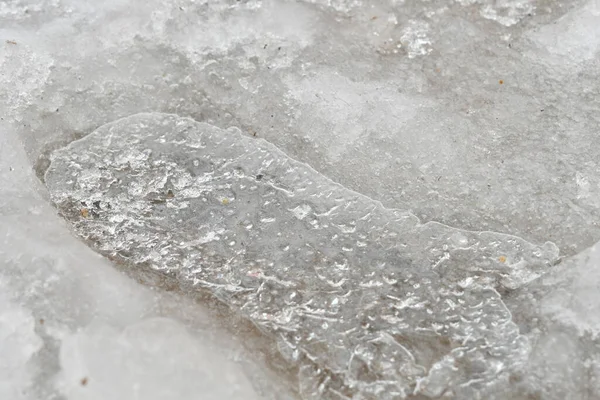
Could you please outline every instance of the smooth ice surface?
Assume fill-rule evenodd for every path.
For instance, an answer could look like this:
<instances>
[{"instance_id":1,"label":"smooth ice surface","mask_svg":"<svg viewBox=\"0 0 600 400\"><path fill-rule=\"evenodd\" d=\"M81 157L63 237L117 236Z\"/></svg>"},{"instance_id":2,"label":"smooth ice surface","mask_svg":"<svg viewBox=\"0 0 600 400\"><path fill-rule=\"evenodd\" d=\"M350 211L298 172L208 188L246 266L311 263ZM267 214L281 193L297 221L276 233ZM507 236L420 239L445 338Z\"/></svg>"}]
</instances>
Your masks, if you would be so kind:
<instances>
[{"instance_id":1,"label":"smooth ice surface","mask_svg":"<svg viewBox=\"0 0 600 400\"><path fill-rule=\"evenodd\" d=\"M175 277L182 287L210 288L218 298L243 314L278 341L281 353L300 364L302 395L317 398L352 397L389 399L411 395L488 396L509 383L509 375L522 368L530 352L528 340L520 334L498 292L517 289L543 274L556 260L559 252L551 242L539 248L518 238L495 233L462 231L434 223L422 224L411 214L383 208L381 204L335 184L306 165L292 160L268 142L172 115L141 114L116 121L54 153L45 180L54 203L92 247L133 269L149 268Z\"/></svg>"},{"instance_id":2,"label":"smooth ice surface","mask_svg":"<svg viewBox=\"0 0 600 400\"><path fill-rule=\"evenodd\" d=\"M225 308L201 296L203 306L193 303L199 288L186 286L184 276L146 275L161 258L138 246L133 254L149 258L140 269L100 260L82 246L46 205L50 196L30 175L29 166L42 179L54 151L114 124L128 131L125 118L140 113L166 113L192 118L217 136L241 134L260 141L250 143L316 177L311 180L353 195L357 214L365 204L404 220L405 232L417 234L407 244L411 258L384 252L361 257L356 244L349 253L331 243L360 234L358 228L314 248L321 253L335 250L357 264L383 258L434 265L441 245L440 267L451 264L455 269L419 268L415 284L453 282L461 276L477 278L494 289L476 296L483 306L506 310L487 320L518 331L514 344L477 331L511 356L483 355L480 362L459 363L447 380L421 380L419 398L428 388L449 388L443 395L460 399L459 393L491 393L487 399L600 399L598 321L598 258L600 189L598 132L600 103L600 0L209 0L5 0L0 2L0 205L1 224L0 343L0 395L66 398L113 389L132 397L132 386L99 384L91 378L83 391L66 392L57 383L64 379L81 390L78 355L94 361L99 354L126 354L127 359L148 361L136 335L156 322L162 332L192 343L203 335L230 340L231 332L255 353L240 358L258 373L249 392L281 398L289 394L260 386L266 382L302 383L303 396L343 384L359 398L391 375L410 378L392 381L391 388L410 388L440 356L455 357L457 350L432 338L401 342L420 367L411 372L386 369L371 375L373 367L405 362L367 358L377 352L369 348L351 361L361 368L335 372L355 349L311 349L301 337L304 359L296 361L272 323L265 328L258 306L243 308L206 278L202 284L233 306L234 313L224 317ZM107 379L140 380L157 396L162 393L158 382L172 380L151 363L144 379L137 368L112 371L108 363L96 362L93 371ZM516 264L509 254L498 256L488 244L495 237L498 252L511 249L530 261L528 251L547 242L556 243L562 256L558 265ZM124 268L133 279L180 293L151 294L153 308L122 291L78 290L103 284L148 293L119 274L108 273L110 267ZM273 217L308 230L322 198L292 206ZM439 233L461 232L480 239L478 246L447 259ZM74 204L68 218L83 237L101 214L86 202L87 220ZM69 327L73 340L44 336L38 315ZM184 377L200 356L182 357L170 342L160 356L172 355ZM220 310L204 331L190 317L209 304ZM247 211L231 197L214 212L241 211L229 219L243 222ZM152 199L170 215L178 198L173 190ZM278 292L259 297L261 307L289 307ZM177 382L164 389L175 396L184 396L198 387ZM319 286L332 277L312 271L312 275L294 277ZM224 243L214 254L226 255L239 250L240 243ZM90 325L88 318L109 314L117 319L102 325ZM219 232L196 239L214 250ZM312 186L290 172L294 190ZM142 230L126 244L163 231L161 224L154 233ZM320 327L313 333L332 342L336 335ZM263 335L249 325L242 329L244 319L259 322ZM279 243L277 236L263 238L256 246ZM87 338L115 346L96 350ZM310 384L310 376L325 377L330 372L332 379ZM183 224L182 238L191 237L191 226ZM483 377L497 387L485 387L474 377ZM435 234L429 245L423 244L429 228ZM220 215L230 232L240 229ZM473 358L482 354L480 344L473 344ZM265 253L287 260L288 252ZM28 289L44 294L31 301ZM179 162L176 145L167 152ZM237 321L222 332L220 322ZM353 317L351 304L339 306ZM109 304L104 308L85 308L90 304ZM350 332L351 343L364 343ZM265 174L257 187L270 183ZM540 247L555 255L550 244ZM214 348L229 349L227 342Z\"/></svg>"},{"instance_id":3,"label":"smooth ice surface","mask_svg":"<svg viewBox=\"0 0 600 400\"><path fill-rule=\"evenodd\" d=\"M104 259L75 239L47 202L36 192L39 185L20 145L13 136L3 130L0 139L0 399L128 400L137 399L237 399L294 398L285 388L274 385L275 381L258 357L252 354L221 327L214 312L181 295L148 288L117 271Z\"/></svg>"}]
</instances>

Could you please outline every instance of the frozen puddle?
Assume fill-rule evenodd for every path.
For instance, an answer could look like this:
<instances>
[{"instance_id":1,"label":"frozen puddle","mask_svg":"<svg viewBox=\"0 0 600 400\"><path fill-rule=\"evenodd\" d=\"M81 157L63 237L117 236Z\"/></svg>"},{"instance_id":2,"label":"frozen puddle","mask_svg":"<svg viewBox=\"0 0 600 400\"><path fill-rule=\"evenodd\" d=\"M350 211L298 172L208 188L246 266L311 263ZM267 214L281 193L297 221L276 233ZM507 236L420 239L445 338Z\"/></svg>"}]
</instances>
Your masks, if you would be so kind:
<instances>
[{"instance_id":1,"label":"frozen puddle","mask_svg":"<svg viewBox=\"0 0 600 400\"><path fill-rule=\"evenodd\" d=\"M547 272L558 259L558 248L550 242L539 247L513 236L488 232L470 232L435 223L421 224L415 215L385 208L378 202L336 184L304 164L293 160L268 142L247 137L234 129L225 131L210 125L168 114L146 113L124 118L108 124L53 154L45 179L53 201L78 234L96 250L130 269L157 272L175 279L183 291L206 289L273 339L283 357L300 368L300 391L304 398L341 398L388 399L410 396L476 398L501 392L517 382L533 350L529 339L520 332L502 298Z\"/></svg>"}]
</instances>

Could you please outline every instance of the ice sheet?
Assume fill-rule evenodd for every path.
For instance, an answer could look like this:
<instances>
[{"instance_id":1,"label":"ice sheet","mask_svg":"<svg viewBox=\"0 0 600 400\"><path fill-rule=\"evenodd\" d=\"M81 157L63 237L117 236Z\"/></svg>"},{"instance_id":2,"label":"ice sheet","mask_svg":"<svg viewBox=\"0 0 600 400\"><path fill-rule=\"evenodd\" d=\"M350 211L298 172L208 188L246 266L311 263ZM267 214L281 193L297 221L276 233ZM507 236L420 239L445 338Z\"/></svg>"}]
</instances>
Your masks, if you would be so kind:
<instances>
[{"instance_id":1,"label":"ice sheet","mask_svg":"<svg viewBox=\"0 0 600 400\"><path fill-rule=\"evenodd\" d=\"M199 389L194 383L184 384L150 362L145 380L140 359L174 357L182 376L202 366L204 336L228 340L212 347L228 351L234 336L255 352L237 357L247 368L222 362L237 373L244 396L287 398L268 383L298 384L293 365L299 366L304 396L344 386L357 396L387 385L398 391L419 389L421 399L430 390L446 387L445 398L487 393L494 399L600 399L597 307L600 186L598 132L600 2L596 0L372 0L224 0L205 2L190 0L7 0L0 2L0 264L0 396L38 398L95 396L107 389L117 398L133 395L125 380L144 382L153 395L161 394L158 382L173 382L172 393L184 398ZM269 280L258 295L259 306L241 308L211 274L201 283L234 307L234 312L203 325L191 317L218 306L203 297L201 306L186 298L200 288L183 286L193 274L165 279L148 273L162 258L139 245L135 254L148 256L142 269L101 260L84 248L48 205L49 196L29 171L31 165L42 179L52 153L112 122L127 130L124 118L141 112L174 114L207 123L199 128L220 137L229 127L237 128L264 152L321 182L317 192L351 193L353 207L343 213L344 222L372 206L375 213L397 228L412 258L389 252L399 243L373 227L382 244L359 240L378 250L367 257L355 236L372 228L357 225L353 233L308 225L324 200L318 198L275 212L273 226L315 233L316 239L293 239L296 246L308 243L324 255L322 269L305 276L310 285L328 285L325 280L365 273L365 283L376 280L384 269L365 267L372 260L400 260L414 271L415 284L455 284L461 276L481 279L480 307L498 311L497 322L510 334L503 338L481 329L475 332L506 351L507 356L487 355L449 369L445 363L459 352L441 336L400 338L398 342L373 342L373 346L322 350L284 337L260 313L292 308L274 293L260 297L276 284ZM187 358L169 343L163 351L146 353L136 335L151 326L195 348ZM227 231L250 237L264 227L233 227L233 221L245 222L247 212L233 197L227 205L211 204ZM557 244L563 256L559 265L519 264L501 252L512 250L528 261L529 250L548 241ZM219 232L206 228L195 245L213 249L216 254L238 254L241 240L229 248ZM85 201L68 216L84 237L99 211ZM180 297L145 291L110 269L117 266L148 286L185 291ZM100 356L126 354L139 369L115 369ZM370 358L377 346L397 349L400 342L407 350L395 360ZM450 255L453 236L457 231L480 244ZM152 206L173 216L176 190L156 199ZM244 176L222 178L253 181L261 191L272 181L244 170ZM347 273L325 268L345 258L362 267ZM371 376L369 367L417 363L415 371L385 369ZM277 250L260 257L305 260L309 253L288 253ZM96 363L85 387L78 357ZM313 314L314 334L328 344L338 337L318 326ZM259 249L288 239L266 236L252 244ZM296 177L287 191L316 187ZM444 293L421 294L422 286L410 290L431 301ZM394 293L385 286L364 289L365 293ZM95 350L89 338L102 339L111 344ZM242 329L244 319L260 322L262 337L251 324ZM355 309L371 304L387 304L367 296ZM355 368L338 372L350 353ZM159 222L155 232L139 231L139 239L163 232ZM352 303L339 307L356 322ZM483 377L497 386L490 388L468 377ZM364 344L360 336L350 332L349 343ZM183 223L183 239L197 233ZM66 334L46 333L45 326L57 327ZM217 327L224 321L235 323L223 332ZM328 382L311 380L311 376L332 376ZM87 208L89 218L80 221L82 208ZM479 357L482 349L475 343L473 357ZM273 143L281 152L261 142L257 138ZM261 282L276 274L251 278ZM89 325L98 317L107 324ZM294 171L276 176L293 178ZM541 248L555 254L550 244ZM315 299L330 299L324 292Z\"/></svg>"},{"instance_id":2,"label":"ice sheet","mask_svg":"<svg viewBox=\"0 0 600 400\"><path fill-rule=\"evenodd\" d=\"M497 385L507 385L511 372L520 369L529 355L529 342L521 336L498 292L517 289L547 271L558 258L558 249L551 242L539 247L512 236L486 232L467 232L435 223L422 224L410 213L387 209L377 202L336 184L304 164L294 161L269 143L176 116L156 113L131 116L100 127L93 133L54 153L45 180L53 201L78 234L100 252L132 269L151 269L176 278L182 288L209 288L218 298L250 319L278 342L282 354L300 364L304 375L300 384L306 397L334 398L333 393L349 397L390 399L423 393L432 396L451 393L462 398L484 395Z\"/></svg>"},{"instance_id":3,"label":"ice sheet","mask_svg":"<svg viewBox=\"0 0 600 400\"><path fill-rule=\"evenodd\" d=\"M156 400L179 399L197 399L200 392L203 399L292 399L294 390L278 384L264 361L250 350L257 345L250 334L244 338L245 346L233 337L207 303L200 305L194 298L158 289L156 283L137 275L144 285L116 270L110 262L96 254L75 238L41 194L39 182L33 173L21 145L10 131L2 128L0 138L0 398L4 400L31 399L109 399L130 400L139 398ZM237 333L244 331L243 324L236 328Z\"/></svg>"}]
</instances>

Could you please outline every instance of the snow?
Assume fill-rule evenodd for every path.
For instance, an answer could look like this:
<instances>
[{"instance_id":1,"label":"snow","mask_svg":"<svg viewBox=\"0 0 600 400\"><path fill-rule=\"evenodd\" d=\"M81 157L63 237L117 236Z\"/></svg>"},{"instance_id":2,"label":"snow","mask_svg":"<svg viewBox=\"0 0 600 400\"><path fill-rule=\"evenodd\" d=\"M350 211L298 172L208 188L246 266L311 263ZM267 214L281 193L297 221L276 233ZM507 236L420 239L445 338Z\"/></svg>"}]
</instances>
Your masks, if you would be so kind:
<instances>
[{"instance_id":1,"label":"snow","mask_svg":"<svg viewBox=\"0 0 600 400\"><path fill-rule=\"evenodd\" d=\"M597 306L600 190L598 131L600 4L598 0L444 0L168 1L7 0L0 3L0 388L0 398L194 398L200 390L206 398L392 398L415 393L425 397L514 399L600 398ZM450 340L419 331L416 320L391 310L419 309L429 327L451 328ZM444 319L470 305L484 313L487 327ZM300 284L332 287L306 305L307 295L280 289ZM290 307L344 312L326 320L290 313ZM263 232L243 262L234 257L242 247L240 236ZM188 257L197 246L212 251L208 272ZM125 176L126 185L109 190L106 181L122 173L116 167L136 170L137 176ZM461 287L473 296L463 305L441 286ZM193 162L193 156L220 155L220 166ZM107 198L132 208L99 213ZM326 254L332 262L311 261L298 249ZM146 238L167 244L171 234L180 242L150 251ZM414 271L410 285L389 274L393 270ZM223 259L236 266L221 277L214 275ZM248 192L271 188L274 197L255 199ZM314 250L304 249L302 240L284 242L295 233L303 234ZM127 135L138 140L129 147L109 138ZM290 336L282 335L268 315L295 324L279 326ZM365 294L361 297L334 295L343 288ZM163 216L143 202L164 203ZM339 345L347 322L350 340ZM500 351L490 355L480 349L488 345ZM383 311L369 316L367 305ZM208 143L197 139L212 131ZM215 187L215 173L224 187Z\"/></svg>"}]
</instances>

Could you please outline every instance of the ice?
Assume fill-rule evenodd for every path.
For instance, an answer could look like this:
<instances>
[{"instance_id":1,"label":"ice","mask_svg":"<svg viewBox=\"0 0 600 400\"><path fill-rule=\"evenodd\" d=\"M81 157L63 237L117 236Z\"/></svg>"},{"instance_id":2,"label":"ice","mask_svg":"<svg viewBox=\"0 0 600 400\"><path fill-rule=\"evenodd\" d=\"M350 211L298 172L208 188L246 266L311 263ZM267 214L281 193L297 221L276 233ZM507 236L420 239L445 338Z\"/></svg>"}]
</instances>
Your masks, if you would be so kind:
<instances>
[{"instance_id":1,"label":"ice","mask_svg":"<svg viewBox=\"0 0 600 400\"><path fill-rule=\"evenodd\" d=\"M31 313L8 299L2 294L0 298L0 353L3 357L0 367L0 398L20 399L20 389L30 382L32 377L30 372L25 366L27 362L35 353L41 349L43 342L33 331L35 322ZM4 293L6 288L0 286Z\"/></svg>"},{"instance_id":2,"label":"ice","mask_svg":"<svg viewBox=\"0 0 600 400\"><path fill-rule=\"evenodd\" d=\"M325 369L329 380L317 389L323 398L333 398L332 393L345 393L349 396L390 398L421 394L437 396L445 392L464 398L487 392L485 388L507 383L509 374L524 365L529 346L513 322L497 291L514 290L541 276L556 260L559 252L551 242L539 248L515 237L495 233L462 231L434 223L421 224L412 214L383 208L381 204L337 185L309 167L292 160L269 143L176 116L156 113L134 115L103 126L89 135L54 153L45 178L52 200L81 237L100 252L131 269L148 269L174 277L182 288L206 288L280 342L281 352L304 368Z\"/></svg>"},{"instance_id":3,"label":"ice","mask_svg":"<svg viewBox=\"0 0 600 400\"><path fill-rule=\"evenodd\" d=\"M138 323L131 324L122 330L102 324L92 324L81 331L65 339L61 348L60 359L64 384L60 391L72 398L146 399L150 398L167 399L173 398L184 399L196 398L199 393L205 398L257 399L248 378L222 360L211 347L200 343L179 324L170 319L157 318L144 320ZM81 376L90 377L86 385L82 388ZM114 368L115 364L122 367Z\"/></svg>"},{"instance_id":4,"label":"ice","mask_svg":"<svg viewBox=\"0 0 600 400\"><path fill-rule=\"evenodd\" d=\"M388 207L409 210L421 218L473 230L491 230L516 235L533 242L555 241L565 254L572 255L600 240L596 219L598 182L593 168L597 155L593 102L596 85L595 36L597 0L581 4L577 2L472 1L450 2L274 2L270 1L224 2L109 2L101 7L88 2L46 2L43 7L12 1L2 20L4 35L17 45L4 43L0 58L3 72L3 91L9 99L5 114L21 124L15 126L41 171L46 167L48 153L110 121L140 112L171 112L224 127L237 126L247 134L265 138L289 154L345 186L383 202ZM582 195L576 177L588 179L590 196ZM8 90L15 76L21 89ZM575 107L583 92L586 96L582 107ZM573 58L559 56L569 50ZM561 35L557 45L548 42Z\"/></svg>"},{"instance_id":5,"label":"ice","mask_svg":"<svg viewBox=\"0 0 600 400\"><path fill-rule=\"evenodd\" d=\"M299 396L383 396L376 389L417 390L421 397L520 399L599 399L597 292L600 190L598 131L600 3L596 0L239 0L142 0L7 0L0 2L0 280L0 398L78 398L84 396L135 397L133 381L139 382L139 396L190 396L204 386L219 399L230 380L214 387L199 358L232 369L240 390L230 396L283 398ZM84 224L126 225L125 213L103 221L93 203L71 208L68 226L55 213L47 187L41 184L52 158L95 156L75 147L95 141L98 133L114 125L120 133L133 129L135 119L162 119L168 115L214 137L237 137L249 149L258 149L294 169L276 176L289 184L272 190L295 195L277 212L251 198L255 211L272 213L258 218L242 217L238 198L225 190L214 199L219 227L193 233L190 219L178 233L193 246L212 249L222 257L240 250L241 242L224 238L234 230L249 236L268 226L279 229L254 244L269 257L296 259L299 241L284 245L289 230L326 233L332 238L312 243L316 252L333 252L364 268L365 293L386 292L389 284L366 274L386 270L394 259L413 267L417 284L430 278L432 284L468 282L487 288L472 298L496 313L485 320L511 332L503 336L480 330L474 333L507 352L488 354L474 343L467 363L448 364L458 351L436 337L414 340L415 328L399 342L406 350L391 351L395 360L368 358L377 352L355 336L353 349L290 347L257 313L265 305L306 301L296 292L287 299L270 290L271 286L307 280L310 284L356 285L341 259L331 263L333 269L289 276L276 265L266 266L279 275L256 275L256 281L267 281L253 309L226 297L239 281L216 291L213 280L204 280L205 291L152 269L164 257L182 261L176 254L126 247L151 235L162 237L165 226L159 221L155 232L129 230L117 254L130 250L148 260L141 266L96 256L88 247L112 246L112 236L84 243L73 236L91 233ZM362 253L381 245L400 246L394 239L360 239L366 228L349 220L375 204L380 219L392 212L389 223L396 228L404 217L407 251ZM212 185L183 174L165 184L171 189L155 199L168 216L199 209L192 200L185 208L180 196L194 197ZM161 171L146 169L144 148L166 146L140 137L140 152L126 151L110 160L138 168L146 179ZM352 199L350 208L326 214L329 199L311 198L299 204L291 200L308 195L300 190L331 191ZM307 319L296 326L330 343L340 334L336 322ZM397 365L415 356L415 368L398 371L384 368L376 377L367 367L338 372L350 352L360 365ZM125 201L140 206L145 189L163 187L163 181L132 180ZM159 353L141 345L171 335L188 345L189 355L170 342ZM167 149L174 163L207 150L178 144ZM80 185L90 180L89 192L102 187L91 168L72 178ZM356 319L362 307L320 295ZM396 307L410 310L420 303L392 293ZM172 376L149 360L153 357L180 366ZM104 355L135 361L130 367L112 368ZM252 173L258 190L273 181L271 176ZM131 339L152 325L159 336ZM234 164L217 142L209 147ZM200 382L180 381L197 370ZM310 185L294 173L301 170L313 179ZM416 294L431 301L440 292L422 293ZM283 244L283 248L267 252L261 246ZM194 267L173 262L166 270ZM153 127L170 137L178 130ZM65 187L69 181L54 180L51 187ZM364 304L388 304L365 296ZM462 307L453 298L442 307ZM95 152L107 155L114 143ZM310 223L332 220L327 228ZM307 353L320 356L308 363ZM386 258L387 265L369 263ZM458 323L457 332L471 325Z\"/></svg>"},{"instance_id":6,"label":"ice","mask_svg":"<svg viewBox=\"0 0 600 400\"><path fill-rule=\"evenodd\" d=\"M513 318L520 326L520 331L524 333L534 345L527 365L525 378L530 392L535 394L540 398L575 398L579 399L596 398L600 397L599 372L598 335L600 331L600 321L596 312L600 282L598 267L600 246L596 245L563 262L542 278L504 297L508 306L513 312Z\"/></svg>"},{"instance_id":7,"label":"ice","mask_svg":"<svg viewBox=\"0 0 600 400\"><path fill-rule=\"evenodd\" d=\"M39 187L24 154L14 136L4 131L0 141L0 399L26 399L197 399L200 392L203 399L232 399L293 398L291 391L276 384L265 363L249 351L252 346L260 347L249 335L246 339L247 348L233 338L211 308L199 305L191 298L157 289L157 284L147 279L144 286L114 269L111 265L74 238L45 199L38 194Z\"/></svg>"},{"instance_id":8,"label":"ice","mask_svg":"<svg viewBox=\"0 0 600 400\"><path fill-rule=\"evenodd\" d=\"M555 65L560 68L562 66L570 68L595 59L600 49L600 26L598 22L600 18L600 2L596 0L585 2L582 7L560 19L552 26L545 26L535 31L530 33L530 37L542 50L548 54Z\"/></svg>"}]
</instances>

